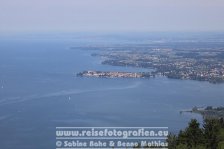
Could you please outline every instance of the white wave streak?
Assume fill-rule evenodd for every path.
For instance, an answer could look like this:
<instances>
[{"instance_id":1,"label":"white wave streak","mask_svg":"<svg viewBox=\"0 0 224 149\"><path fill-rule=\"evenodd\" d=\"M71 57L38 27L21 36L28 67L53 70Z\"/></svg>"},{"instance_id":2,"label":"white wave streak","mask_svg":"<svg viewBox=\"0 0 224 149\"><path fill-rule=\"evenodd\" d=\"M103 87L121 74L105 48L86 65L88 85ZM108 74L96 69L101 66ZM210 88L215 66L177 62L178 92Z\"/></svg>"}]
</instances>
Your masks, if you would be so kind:
<instances>
[{"instance_id":1,"label":"white wave streak","mask_svg":"<svg viewBox=\"0 0 224 149\"><path fill-rule=\"evenodd\" d=\"M108 91L115 90L124 90L128 89L137 88L141 83L142 82L137 82L133 84L132 85L116 87L111 87L99 89L82 90L73 89L67 90L58 91L58 92L49 93L41 95L36 94L28 96L20 97L21 96L7 98L3 99L0 100L0 106L8 104L10 104L22 102L29 100L37 99L41 98L45 98L61 96L70 95L80 94L94 92Z\"/></svg>"}]
</instances>

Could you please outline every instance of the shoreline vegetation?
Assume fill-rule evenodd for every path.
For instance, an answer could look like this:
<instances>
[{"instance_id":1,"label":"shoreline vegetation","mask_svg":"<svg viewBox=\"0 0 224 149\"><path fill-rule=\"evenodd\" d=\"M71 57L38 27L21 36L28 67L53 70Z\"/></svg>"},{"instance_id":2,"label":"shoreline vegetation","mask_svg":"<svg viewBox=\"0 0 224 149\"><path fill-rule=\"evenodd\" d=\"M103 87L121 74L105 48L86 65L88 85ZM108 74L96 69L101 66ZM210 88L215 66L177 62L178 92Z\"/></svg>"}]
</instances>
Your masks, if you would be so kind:
<instances>
[{"instance_id":1,"label":"shoreline vegetation","mask_svg":"<svg viewBox=\"0 0 224 149\"><path fill-rule=\"evenodd\" d=\"M200 124L196 119L192 119L188 124L189 125L185 128L186 129L180 130L178 134L174 134L170 133L167 137L166 142L168 145L168 149L224 149L224 120L223 118L217 119L219 118L212 118L208 119L204 119L203 123L200 126ZM138 146L134 146L133 149L136 148L149 148L147 149L153 148L157 149L156 148L160 149L165 147L159 146L141 146L140 142Z\"/></svg>"},{"instance_id":2,"label":"shoreline vegetation","mask_svg":"<svg viewBox=\"0 0 224 149\"><path fill-rule=\"evenodd\" d=\"M200 127L200 123L195 119L192 119L188 124L188 125L185 129L180 131L177 135L171 134L169 135L167 140L169 149L224 149L224 122L223 118L218 119L214 118L210 118L212 119L204 119L203 123Z\"/></svg>"},{"instance_id":3,"label":"shoreline vegetation","mask_svg":"<svg viewBox=\"0 0 224 149\"><path fill-rule=\"evenodd\" d=\"M185 112L196 113L202 115L204 119L215 119L213 118L217 119L224 118L224 107L220 106L221 107L216 107L208 106L206 107L192 107L194 108L187 110L183 110L179 112L181 113Z\"/></svg>"},{"instance_id":4,"label":"shoreline vegetation","mask_svg":"<svg viewBox=\"0 0 224 149\"><path fill-rule=\"evenodd\" d=\"M184 130L180 130L178 134L177 135L173 134L169 135L167 140L168 146L169 149L224 149L224 107L220 106L221 107L214 107L210 106L204 107L196 107L196 106L192 108L192 109L179 111L181 112L179 113L187 112L196 113L202 115L204 120L200 127L200 123L195 119L192 119L188 124L188 125Z\"/></svg>"}]
</instances>

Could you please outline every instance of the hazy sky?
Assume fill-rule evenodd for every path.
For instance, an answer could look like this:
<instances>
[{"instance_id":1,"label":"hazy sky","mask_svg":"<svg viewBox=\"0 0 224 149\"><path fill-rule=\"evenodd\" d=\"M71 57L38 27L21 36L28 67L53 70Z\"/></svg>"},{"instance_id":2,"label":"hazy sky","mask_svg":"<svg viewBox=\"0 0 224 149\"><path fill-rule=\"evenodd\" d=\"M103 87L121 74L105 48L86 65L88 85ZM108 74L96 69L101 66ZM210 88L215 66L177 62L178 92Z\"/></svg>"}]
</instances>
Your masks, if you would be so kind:
<instances>
[{"instance_id":1,"label":"hazy sky","mask_svg":"<svg viewBox=\"0 0 224 149\"><path fill-rule=\"evenodd\" d=\"M27 31L31 32L46 31L126 31L224 31L224 0L0 0L0 32L20 32Z\"/></svg>"}]
</instances>

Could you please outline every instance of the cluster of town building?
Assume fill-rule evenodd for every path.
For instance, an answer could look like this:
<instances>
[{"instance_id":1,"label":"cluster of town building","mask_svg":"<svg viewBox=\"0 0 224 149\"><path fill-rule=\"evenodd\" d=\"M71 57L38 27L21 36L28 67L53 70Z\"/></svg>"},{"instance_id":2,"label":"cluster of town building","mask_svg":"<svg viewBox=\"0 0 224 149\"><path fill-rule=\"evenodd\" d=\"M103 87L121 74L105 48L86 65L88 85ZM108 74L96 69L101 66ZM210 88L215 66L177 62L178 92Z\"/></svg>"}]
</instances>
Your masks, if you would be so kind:
<instances>
[{"instance_id":1,"label":"cluster of town building","mask_svg":"<svg viewBox=\"0 0 224 149\"><path fill-rule=\"evenodd\" d=\"M140 73L132 72L111 72L95 71L84 71L80 73L79 72L78 76L87 77L98 77L113 78L142 78L146 76L146 73L142 73L138 72Z\"/></svg>"},{"instance_id":2,"label":"cluster of town building","mask_svg":"<svg viewBox=\"0 0 224 149\"><path fill-rule=\"evenodd\" d=\"M208 56L208 52L206 52L206 56L202 51L198 51L194 54L192 51L177 51L170 49L154 49L156 50L140 51L111 51L100 55L107 59L103 61L102 64L106 64L118 66L125 66L140 67L154 69L152 74L157 75L163 75L169 77L167 78L186 79L204 81L208 81L212 83L217 83L224 82L224 58L220 58L219 55L224 53L223 51L213 53L212 49L210 53L211 56ZM188 56L190 52L192 56Z\"/></svg>"}]
</instances>

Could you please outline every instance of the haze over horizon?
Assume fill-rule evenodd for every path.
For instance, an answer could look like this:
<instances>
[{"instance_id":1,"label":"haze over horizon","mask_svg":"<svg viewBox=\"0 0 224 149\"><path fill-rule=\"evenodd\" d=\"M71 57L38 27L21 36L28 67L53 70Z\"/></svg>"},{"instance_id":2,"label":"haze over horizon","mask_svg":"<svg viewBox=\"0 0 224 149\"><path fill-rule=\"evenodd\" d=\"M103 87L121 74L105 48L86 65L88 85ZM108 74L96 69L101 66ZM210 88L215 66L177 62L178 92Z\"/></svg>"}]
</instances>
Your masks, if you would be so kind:
<instances>
[{"instance_id":1,"label":"haze over horizon","mask_svg":"<svg viewBox=\"0 0 224 149\"><path fill-rule=\"evenodd\" d=\"M63 0L41 0L37 1L33 0L18 0L14 1L10 0L0 0L1 3L0 8L0 32L54 32L125 32L130 31L134 32L155 31L163 31L167 32L172 31L224 31L224 0L190 0L186 1L180 0Z\"/></svg>"}]
</instances>

